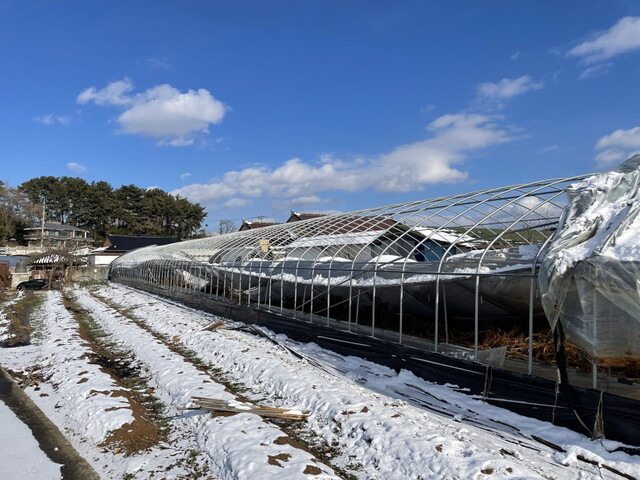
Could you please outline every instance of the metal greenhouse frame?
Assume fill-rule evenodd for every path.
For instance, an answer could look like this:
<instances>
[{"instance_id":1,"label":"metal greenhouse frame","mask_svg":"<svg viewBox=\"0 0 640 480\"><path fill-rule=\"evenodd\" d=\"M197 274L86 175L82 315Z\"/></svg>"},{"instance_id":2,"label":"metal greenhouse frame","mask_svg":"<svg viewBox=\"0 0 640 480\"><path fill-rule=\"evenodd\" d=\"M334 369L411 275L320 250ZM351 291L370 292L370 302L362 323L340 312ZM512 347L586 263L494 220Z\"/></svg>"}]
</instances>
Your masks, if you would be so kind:
<instances>
[{"instance_id":1,"label":"metal greenhouse frame","mask_svg":"<svg viewBox=\"0 0 640 480\"><path fill-rule=\"evenodd\" d=\"M640 155L616 169L596 177L586 175L548 180L331 215L316 215L304 221L295 213L288 222L218 236L138 249L115 260L110 267L110 280L176 300L184 304L243 322L251 330L257 324L301 342L313 342L335 352L367 359L399 371L405 369L432 382L458 385L463 391L516 412L586 433L636 444L639 425L640 389L632 380L615 378L601 360L614 357L590 357L591 373L572 371L565 358L564 330L560 322L554 323L552 344L556 367L534 362L533 332L549 331L548 313L578 315L586 329L597 325L599 311L615 332L605 330L604 343L614 339L614 352L635 360L621 348L635 337L637 295L626 286L637 281L637 258L624 259L613 270L605 286L598 278L585 277L586 267L577 270L582 291L575 290L576 280L553 267L557 253L568 245L580 247L597 233L611 244L637 215L630 212L640 180ZM506 357L507 347L483 348L480 334L495 326L528 334L527 361ZM603 221L600 213L589 210L603 205L617 217ZM586 231L577 217L588 211L591 216ZM552 301L548 291L549 278L564 289L555 289ZM605 255L599 261L608 266L612 260ZM264 331L253 330L281 344ZM621 290L629 293L623 302L619 295Z\"/></svg>"},{"instance_id":2,"label":"metal greenhouse frame","mask_svg":"<svg viewBox=\"0 0 640 480\"><path fill-rule=\"evenodd\" d=\"M479 349L479 327L485 321L527 322L529 334L528 373L532 372L532 336L535 320L544 317L536 294L536 270L540 256L553 234L567 201L565 191L571 183L584 179L585 175L536 182L331 215L168 245L139 249L116 260L111 267L111 280L139 288L153 287L171 296L172 291L213 297L345 330L439 351L461 354L461 349L449 344L450 323L473 322L474 349L465 358L490 361ZM407 332L406 320L409 315L414 326Z\"/></svg>"}]
</instances>

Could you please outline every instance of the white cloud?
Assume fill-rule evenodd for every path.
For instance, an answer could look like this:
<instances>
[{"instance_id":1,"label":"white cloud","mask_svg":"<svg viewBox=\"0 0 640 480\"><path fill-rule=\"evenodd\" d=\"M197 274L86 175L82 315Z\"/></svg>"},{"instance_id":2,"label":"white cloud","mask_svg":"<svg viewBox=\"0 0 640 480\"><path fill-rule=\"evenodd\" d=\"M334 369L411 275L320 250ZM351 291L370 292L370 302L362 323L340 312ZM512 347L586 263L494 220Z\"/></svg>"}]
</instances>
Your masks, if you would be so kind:
<instances>
[{"instance_id":1,"label":"white cloud","mask_svg":"<svg viewBox=\"0 0 640 480\"><path fill-rule=\"evenodd\" d=\"M427 113L434 110L437 107L433 104L429 104L424 107L420 109L420 113Z\"/></svg>"},{"instance_id":2,"label":"white cloud","mask_svg":"<svg viewBox=\"0 0 640 480\"><path fill-rule=\"evenodd\" d=\"M290 207L295 208L302 208L323 203L328 203L332 200L322 198L316 195L309 195L307 196L302 196L291 199L288 203Z\"/></svg>"},{"instance_id":3,"label":"white cloud","mask_svg":"<svg viewBox=\"0 0 640 480\"><path fill-rule=\"evenodd\" d=\"M193 145L195 141L194 138L182 137L182 136L176 138L172 140L158 140L157 145L163 146L167 146L180 147Z\"/></svg>"},{"instance_id":4,"label":"white cloud","mask_svg":"<svg viewBox=\"0 0 640 480\"><path fill-rule=\"evenodd\" d=\"M578 79L582 80L599 76L604 75L608 73L613 64L612 62L604 63L588 67L580 73Z\"/></svg>"},{"instance_id":5,"label":"white cloud","mask_svg":"<svg viewBox=\"0 0 640 480\"><path fill-rule=\"evenodd\" d=\"M213 97L207 89L188 90L185 94L168 84L159 85L143 92L132 95L133 86L129 79L113 82L99 91L93 87L86 90L78 96L78 103L93 102L98 105L126 106L127 108L117 119L120 129L119 133L130 134L157 139L159 145L186 146L194 144L194 134L201 132L207 133L209 125L221 122L228 109L225 105Z\"/></svg>"},{"instance_id":6,"label":"white cloud","mask_svg":"<svg viewBox=\"0 0 640 480\"><path fill-rule=\"evenodd\" d=\"M540 153L546 153L552 151L558 150L560 146L556 145L550 145L550 146L543 148L538 151Z\"/></svg>"},{"instance_id":7,"label":"white cloud","mask_svg":"<svg viewBox=\"0 0 640 480\"><path fill-rule=\"evenodd\" d=\"M90 87L79 94L77 98L77 103L81 104L85 104L89 102L93 102L98 105L128 105L132 103L132 98L129 94L133 89L133 84L126 76L123 80L112 82L105 87L99 90L94 87Z\"/></svg>"},{"instance_id":8,"label":"white cloud","mask_svg":"<svg viewBox=\"0 0 640 480\"><path fill-rule=\"evenodd\" d=\"M69 125L71 121L71 116L57 116L53 114L47 114L45 115L41 115L34 118L34 120L40 123L48 125L60 124L65 125Z\"/></svg>"},{"instance_id":9,"label":"white cloud","mask_svg":"<svg viewBox=\"0 0 640 480\"><path fill-rule=\"evenodd\" d=\"M241 198L235 197L230 199L223 203L222 207L225 208L229 209L240 208L248 205L252 203L252 201L244 198Z\"/></svg>"},{"instance_id":10,"label":"white cloud","mask_svg":"<svg viewBox=\"0 0 640 480\"><path fill-rule=\"evenodd\" d=\"M154 68L167 69L171 68L172 65L169 62L167 57L164 57L160 58L148 58L146 61L149 66Z\"/></svg>"},{"instance_id":11,"label":"white cloud","mask_svg":"<svg viewBox=\"0 0 640 480\"><path fill-rule=\"evenodd\" d=\"M595 147L599 152L596 156L596 161L598 165L602 167L606 166L610 166L615 163L625 160L635 154L640 152L640 126L625 130L619 129L608 135L604 136L598 140Z\"/></svg>"},{"instance_id":12,"label":"white cloud","mask_svg":"<svg viewBox=\"0 0 640 480\"><path fill-rule=\"evenodd\" d=\"M74 162L68 162L66 165L69 170L75 172L82 172L86 170L86 168L84 165Z\"/></svg>"},{"instance_id":13,"label":"white cloud","mask_svg":"<svg viewBox=\"0 0 640 480\"><path fill-rule=\"evenodd\" d=\"M184 180L192 175L191 173L186 172L181 174L180 175L180 179L183 180Z\"/></svg>"},{"instance_id":14,"label":"white cloud","mask_svg":"<svg viewBox=\"0 0 640 480\"><path fill-rule=\"evenodd\" d=\"M543 83L534 81L531 76L525 75L515 79L503 78L498 83L487 82L481 83L477 88L478 97L494 100L505 100L525 93L531 90L537 90L543 88Z\"/></svg>"},{"instance_id":15,"label":"white cloud","mask_svg":"<svg viewBox=\"0 0 640 480\"><path fill-rule=\"evenodd\" d=\"M520 55L520 51L519 51L515 53L510 56L511 61L512 60L516 60L518 59Z\"/></svg>"},{"instance_id":16,"label":"white cloud","mask_svg":"<svg viewBox=\"0 0 640 480\"><path fill-rule=\"evenodd\" d=\"M458 167L473 152L510 141L507 131L495 124L493 117L477 114L453 114L439 117L426 128L431 135L427 140L399 146L390 152L371 158L360 158L347 162L327 155L315 162L306 162L297 158L293 158L274 168L259 166L228 172L221 178L206 184L194 184L185 186L172 192L209 206L218 207L228 198L273 198L309 204L320 199L316 194L335 190L353 192L371 189L381 192L404 192L422 189L429 184L464 181L468 174Z\"/></svg>"},{"instance_id":17,"label":"white cloud","mask_svg":"<svg viewBox=\"0 0 640 480\"><path fill-rule=\"evenodd\" d=\"M583 42L574 47L567 52L568 56L576 57L587 64L593 64L636 49L640 49L640 17L624 17L606 31L595 33L590 39Z\"/></svg>"}]
</instances>

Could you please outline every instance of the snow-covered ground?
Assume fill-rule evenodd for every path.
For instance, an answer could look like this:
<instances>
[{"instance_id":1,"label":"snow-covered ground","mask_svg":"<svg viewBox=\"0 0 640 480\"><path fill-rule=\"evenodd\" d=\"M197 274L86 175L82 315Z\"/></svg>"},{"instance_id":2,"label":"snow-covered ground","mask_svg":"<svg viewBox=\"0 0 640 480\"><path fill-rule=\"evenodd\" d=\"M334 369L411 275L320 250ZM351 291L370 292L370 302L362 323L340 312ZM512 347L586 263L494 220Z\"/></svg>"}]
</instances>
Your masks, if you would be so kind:
<instances>
[{"instance_id":1,"label":"snow-covered ground","mask_svg":"<svg viewBox=\"0 0 640 480\"><path fill-rule=\"evenodd\" d=\"M621 453L608 453L616 445L611 442L595 442L569 430L519 416L470 398L447 387L430 384L405 371L398 374L384 367L352 357L342 357L312 344L302 345L266 331L277 340L301 355L302 359L269 340L244 331L228 329L202 330L203 326L219 318L182 307L124 287L113 286L99 290L96 294L129 310L130 314L153 330L175 340L196 353L203 360L249 388L256 398L265 398L284 407L311 410L307 426L339 452L332 462L361 478L510 478L519 477L586 478L599 473L598 468L576 460L578 455L613 466L621 471L637 475L640 470L640 460ZM531 440L531 435L537 435L562 446L568 453L559 454ZM423 405L434 406L454 415L435 413ZM496 433L485 429L488 422L500 430ZM510 429L488 419L498 420L517 428Z\"/></svg>"},{"instance_id":2,"label":"snow-covered ground","mask_svg":"<svg viewBox=\"0 0 640 480\"><path fill-rule=\"evenodd\" d=\"M8 479L53 480L61 479L60 465L53 462L41 451L29 428L17 418L13 412L0 400L0 443L2 450L0 457L0 477Z\"/></svg>"},{"instance_id":3,"label":"snow-covered ground","mask_svg":"<svg viewBox=\"0 0 640 480\"><path fill-rule=\"evenodd\" d=\"M61 293L48 292L44 306L34 316L38 334L30 346L0 350L0 364L15 371L27 371L29 366L37 366L44 381L25 390L66 435L103 478L197 478L238 479L356 478L361 479L620 479L622 474L640 479L640 458L613 451L619 444L606 440L592 441L572 431L512 413L457 392L454 387L431 384L406 371L397 372L358 358L341 356L312 344L301 344L265 329L257 329L184 307L132 289L114 285L90 289L75 288L70 294L107 336L103 339L128 354L143 373L154 395L165 404L171 430L167 439L150 449L124 456L102 442L115 430L126 428L134 415L124 387L89 359L91 346L79 335L77 319L64 307ZM289 428L285 421L271 421L246 412L230 416L214 416L207 412L178 410L192 405L192 395L235 401L240 395L258 404L311 412L307 420ZM566 451L559 453L534 439L534 435L558 445ZM222 320L223 327L205 331L203 327ZM309 443L310 450L303 448L301 440Z\"/></svg>"}]
</instances>

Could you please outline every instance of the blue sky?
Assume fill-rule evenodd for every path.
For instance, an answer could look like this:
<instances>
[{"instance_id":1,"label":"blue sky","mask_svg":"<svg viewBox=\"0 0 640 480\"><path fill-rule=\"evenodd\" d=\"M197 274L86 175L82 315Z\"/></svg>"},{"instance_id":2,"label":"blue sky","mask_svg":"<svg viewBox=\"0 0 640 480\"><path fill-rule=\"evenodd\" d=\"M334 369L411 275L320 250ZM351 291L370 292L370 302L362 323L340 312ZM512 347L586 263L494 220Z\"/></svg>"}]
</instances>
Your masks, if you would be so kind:
<instances>
[{"instance_id":1,"label":"blue sky","mask_svg":"<svg viewBox=\"0 0 640 480\"><path fill-rule=\"evenodd\" d=\"M67 176L166 189L207 206L211 230L219 219L264 216L280 220L286 218L290 209L313 212L356 209L610 168L640 149L640 3L631 1L455 1L254 1L15 1L0 1L0 179L14 185L40 175Z\"/></svg>"}]
</instances>

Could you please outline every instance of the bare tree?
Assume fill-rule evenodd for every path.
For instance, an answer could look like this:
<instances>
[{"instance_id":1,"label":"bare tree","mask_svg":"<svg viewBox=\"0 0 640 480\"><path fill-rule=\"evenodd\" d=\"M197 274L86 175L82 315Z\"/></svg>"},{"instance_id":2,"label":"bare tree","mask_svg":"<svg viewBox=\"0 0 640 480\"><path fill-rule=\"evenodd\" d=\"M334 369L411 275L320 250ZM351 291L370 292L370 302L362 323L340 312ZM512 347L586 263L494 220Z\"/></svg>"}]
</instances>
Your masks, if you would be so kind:
<instances>
[{"instance_id":1,"label":"bare tree","mask_svg":"<svg viewBox=\"0 0 640 480\"><path fill-rule=\"evenodd\" d=\"M37 207L32 204L24 194L13 188L9 187L0 181L0 242L3 238L7 240L16 236L16 230L31 223L37 214Z\"/></svg>"},{"instance_id":2,"label":"bare tree","mask_svg":"<svg viewBox=\"0 0 640 480\"><path fill-rule=\"evenodd\" d=\"M224 219L219 221L219 231L220 235L233 232L237 231L237 228L233 221L229 219Z\"/></svg>"}]
</instances>

